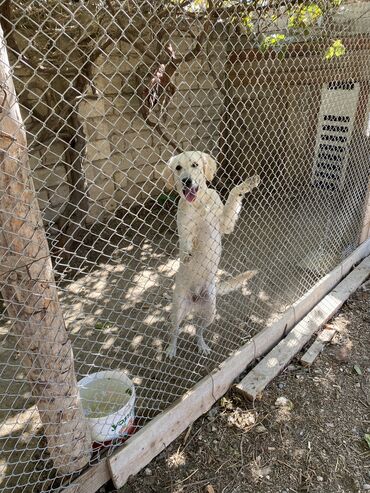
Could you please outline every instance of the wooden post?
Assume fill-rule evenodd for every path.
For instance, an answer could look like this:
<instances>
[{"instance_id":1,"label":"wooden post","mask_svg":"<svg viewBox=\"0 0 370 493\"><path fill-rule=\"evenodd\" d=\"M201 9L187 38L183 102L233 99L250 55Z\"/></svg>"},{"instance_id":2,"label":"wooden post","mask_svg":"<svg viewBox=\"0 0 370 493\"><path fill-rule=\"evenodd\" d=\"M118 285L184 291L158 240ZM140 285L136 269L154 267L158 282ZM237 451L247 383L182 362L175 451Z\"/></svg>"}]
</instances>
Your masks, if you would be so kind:
<instances>
[{"instance_id":1,"label":"wooden post","mask_svg":"<svg viewBox=\"0 0 370 493\"><path fill-rule=\"evenodd\" d=\"M370 100L370 81L365 81L361 86L358 108L358 111L356 121L358 129L357 130L362 139L365 138L365 144L360 154L360 159L362 159L366 162L369 162L370 142L370 136L367 134L369 122ZM368 177L367 187L363 210L363 217L359 241L359 245L370 238L370 177Z\"/></svg>"},{"instance_id":2,"label":"wooden post","mask_svg":"<svg viewBox=\"0 0 370 493\"><path fill-rule=\"evenodd\" d=\"M44 429L51 458L59 474L69 474L80 469L88 463L89 458L90 440L79 400L71 344L66 330L54 280L48 246L29 168L26 137L16 96L2 29L0 25L0 233L0 288L22 356Z\"/></svg>"},{"instance_id":3,"label":"wooden post","mask_svg":"<svg viewBox=\"0 0 370 493\"><path fill-rule=\"evenodd\" d=\"M370 236L370 180L369 178L364 208L364 211L362 227L360 235L360 244L367 240Z\"/></svg>"}]
</instances>

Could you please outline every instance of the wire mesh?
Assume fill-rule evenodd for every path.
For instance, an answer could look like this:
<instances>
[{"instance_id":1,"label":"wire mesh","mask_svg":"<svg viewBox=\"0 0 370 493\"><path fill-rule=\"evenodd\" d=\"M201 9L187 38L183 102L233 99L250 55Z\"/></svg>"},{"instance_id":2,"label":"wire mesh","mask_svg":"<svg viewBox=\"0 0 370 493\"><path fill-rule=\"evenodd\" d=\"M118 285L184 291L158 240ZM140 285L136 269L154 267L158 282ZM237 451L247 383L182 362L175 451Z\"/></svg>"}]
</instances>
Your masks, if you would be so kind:
<instances>
[{"instance_id":1,"label":"wire mesh","mask_svg":"<svg viewBox=\"0 0 370 493\"><path fill-rule=\"evenodd\" d=\"M51 254L59 298L74 354L76 379L104 370L123 370L132 380L136 389L135 417L138 429L163 410L283 312L357 247L361 232L369 173L370 10L366 2L315 2L169 1L78 2L3 0L1 18L28 141L29 163ZM198 353L195 335L198 321L190 316L182 323L176 358L170 360L164 356L171 328L172 294L179 263L177 222L178 194L164 189L163 173L171 156L190 150L211 154L218 166L215 178L208 184L225 202L233 188L251 175L258 174L262 183L245 197L234 232L223 237L218 277L224 280L253 269L258 274L245 285L217 299L217 317L205 334L212 351L207 357ZM19 345L19 318L1 305L0 394L1 442L0 483L3 492L51 491L71 477L55 469L50 458L37 406L37 390L30 384L25 364L33 345ZM1 280L9 284L11 273L4 272ZM213 252L204 252L204 263L208 262ZM27 308L35 310L30 296ZM97 460L103 448L90 459Z\"/></svg>"}]
</instances>

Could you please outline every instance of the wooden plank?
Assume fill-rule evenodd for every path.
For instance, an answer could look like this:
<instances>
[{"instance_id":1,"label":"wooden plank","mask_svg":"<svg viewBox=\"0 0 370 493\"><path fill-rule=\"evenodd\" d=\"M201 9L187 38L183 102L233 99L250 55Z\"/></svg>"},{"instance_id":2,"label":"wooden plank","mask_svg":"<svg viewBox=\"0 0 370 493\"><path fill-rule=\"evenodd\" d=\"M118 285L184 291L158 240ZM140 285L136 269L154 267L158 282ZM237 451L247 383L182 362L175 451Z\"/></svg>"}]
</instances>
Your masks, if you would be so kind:
<instances>
[{"instance_id":1,"label":"wooden plank","mask_svg":"<svg viewBox=\"0 0 370 493\"><path fill-rule=\"evenodd\" d=\"M110 476L110 471L107 463L107 459L105 458L96 464L91 466L83 473L72 483L68 486L61 490L64 493L93 493L100 488L111 479Z\"/></svg>"},{"instance_id":2,"label":"wooden plank","mask_svg":"<svg viewBox=\"0 0 370 493\"><path fill-rule=\"evenodd\" d=\"M316 339L306 352L305 352L300 361L302 365L307 367L311 366L317 357L323 350L326 344L331 341L335 333L335 329L324 329L317 337Z\"/></svg>"},{"instance_id":3,"label":"wooden plank","mask_svg":"<svg viewBox=\"0 0 370 493\"><path fill-rule=\"evenodd\" d=\"M322 279L275 322L263 330L222 364L219 368L199 382L196 386L165 411L155 418L138 433L131 437L109 460L109 466L106 459L86 471L62 492L71 493L93 493L112 477L116 488L122 487L130 476L136 474L144 467L196 419L209 410L216 400L226 392L236 377L251 363L257 358L269 351L295 324L299 320L363 258L370 254L370 239L358 247L348 258Z\"/></svg>"},{"instance_id":4,"label":"wooden plank","mask_svg":"<svg viewBox=\"0 0 370 493\"><path fill-rule=\"evenodd\" d=\"M370 253L370 240L361 245L346 261L344 268L342 264L322 280L300 300L287 310L280 319L262 331L230 357L217 369L202 380L194 387L165 411L159 415L126 442L108 461L114 486L119 489L124 485L129 477L136 474L161 452L195 420L210 409L215 402L227 391L232 383L247 366L274 346L296 322L300 318L306 314L325 294L337 284L342 275L347 272L362 258Z\"/></svg>"},{"instance_id":5,"label":"wooden plank","mask_svg":"<svg viewBox=\"0 0 370 493\"><path fill-rule=\"evenodd\" d=\"M238 391L248 398L252 400L260 398L263 391L273 378L277 376L309 340L316 331L332 317L348 298L364 281L370 273L370 255L357 267L329 294L323 298L321 302L297 324L285 338L271 351L267 355L257 366L250 371L247 375L236 387Z\"/></svg>"}]
</instances>

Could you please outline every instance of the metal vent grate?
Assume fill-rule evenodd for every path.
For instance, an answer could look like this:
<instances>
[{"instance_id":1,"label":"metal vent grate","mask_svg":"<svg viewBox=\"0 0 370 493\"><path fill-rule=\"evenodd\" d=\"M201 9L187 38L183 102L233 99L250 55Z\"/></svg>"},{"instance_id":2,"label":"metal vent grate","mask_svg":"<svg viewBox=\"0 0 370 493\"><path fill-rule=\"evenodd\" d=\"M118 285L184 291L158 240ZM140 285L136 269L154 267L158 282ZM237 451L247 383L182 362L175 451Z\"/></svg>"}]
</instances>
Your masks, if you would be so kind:
<instances>
[{"instance_id":1,"label":"metal vent grate","mask_svg":"<svg viewBox=\"0 0 370 493\"><path fill-rule=\"evenodd\" d=\"M332 82L323 86L318 128L316 147L312 178L312 182L315 187L332 191L341 189L344 183L348 159L349 147L351 139L359 94L359 84L352 82Z\"/></svg>"}]
</instances>

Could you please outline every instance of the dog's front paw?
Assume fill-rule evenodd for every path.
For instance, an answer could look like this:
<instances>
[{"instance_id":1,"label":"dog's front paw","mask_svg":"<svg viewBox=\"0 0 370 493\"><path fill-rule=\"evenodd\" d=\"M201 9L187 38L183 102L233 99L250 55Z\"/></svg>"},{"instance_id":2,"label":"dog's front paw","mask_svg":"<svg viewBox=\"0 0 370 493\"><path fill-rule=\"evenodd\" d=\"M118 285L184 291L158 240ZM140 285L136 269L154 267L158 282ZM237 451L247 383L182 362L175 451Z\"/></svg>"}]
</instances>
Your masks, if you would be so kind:
<instances>
[{"instance_id":1,"label":"dog's front paw","mask_svg":"<svg viewBox=\"0 0 370 493\"><path fill-rule=\"evenodd\" d=\"M177 350L176 345L170 343L166 350L166 359L167 357L170 361L171 360L176 357L176 354Z\"/></svg>"},{"instance_id":2,"label":"dog's front paw","mask_svg":"<svg viewBox=\"0 0 370 493\"><path fill-rule=\"evenodd\" d=\"M192 254L187 252L182 255L182 259L181 260L183 264L188 264L192 259Z\"/></svg>"},{"instance_id":3,"label":"dog's front paw","mask_svg":"<svg viewBox=\"0 0 370 493\"><path fill-rule=\"evenodd\" d=\"M239 185L238 185L233 189L234 193L238 194L239 195L243 195L249 192L260 184L260 178L257 174L249 178Z\"/></svg>"}]
</instances>

